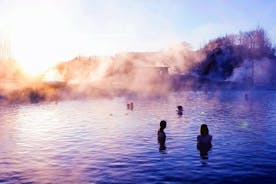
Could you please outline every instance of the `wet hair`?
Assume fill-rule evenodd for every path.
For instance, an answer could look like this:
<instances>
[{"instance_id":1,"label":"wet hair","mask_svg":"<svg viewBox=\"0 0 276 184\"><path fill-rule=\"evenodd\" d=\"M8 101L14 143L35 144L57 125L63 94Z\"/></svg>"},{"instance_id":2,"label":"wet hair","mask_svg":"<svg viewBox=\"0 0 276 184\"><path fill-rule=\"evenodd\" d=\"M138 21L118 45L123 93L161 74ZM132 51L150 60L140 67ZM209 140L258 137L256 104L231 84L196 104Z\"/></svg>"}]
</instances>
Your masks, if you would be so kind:
<instances>
[{"instance_id":1,"label":"wet hair","mask_svg":"<svg viewBox=\"0 0 276 184\"><path fill-rule=\"evenodd\" d=\"M165 129L166 127L166 123L168 123L164 120L163 119L160 123L160 129Z\"/></svg>"},{"instance_id":2,"label":"wet hair","mask_svg":"<svg viewBox=\"0 0 276 184\"><path fill-rule=\"evenodd\" d=\"M202 124L200 128L200 134L203 136L205 136L209 134L208 126L206 124Z\"/></svg>"},{"instance_id":3,"label":"wet hair","mask_svg":"<svg viewBox=\"0 0 276 184\"><path fill-rule=\"evenodd\" d=\"M180 105L181 106L177 106L177 108L179 111L183 111L183 107Z\"/></svg>"}]
</instances>

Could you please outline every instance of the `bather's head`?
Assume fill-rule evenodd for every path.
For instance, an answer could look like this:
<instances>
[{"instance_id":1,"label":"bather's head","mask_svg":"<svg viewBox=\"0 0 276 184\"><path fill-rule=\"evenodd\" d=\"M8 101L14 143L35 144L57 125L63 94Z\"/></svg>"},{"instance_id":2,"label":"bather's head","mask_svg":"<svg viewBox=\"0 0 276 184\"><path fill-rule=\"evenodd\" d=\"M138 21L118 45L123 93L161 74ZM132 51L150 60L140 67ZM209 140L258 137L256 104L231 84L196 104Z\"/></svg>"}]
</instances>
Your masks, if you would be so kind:
<instances>
[{"instance_id":1,"label":"bather's head","mask_svg":"<svg viewBox=\"0 0 276 184\"><path fill-rule=\"evenodd\" d=\"M162 130L166 128L166 123L168 123L164 120L163 119L160 123L160 129L162 129Z\"/></svg>"},{"instance_id":2,"label":"bather's head","mask_svg":"<svg viewBox=\"0 0 276 184\"><path fill-rule=\"evenodd\" d=\"M200 134L203 136L205 136L209 134L208 126L206 124L202 124L200 128Z\"/></svg>"},{"instance_id":3,"label":"bather's head","mask_svg":"<svg viewBox=\"0 0 276 184\"><path fill-rule=\"evenodd\" d=\"M183 111L183 107L180 105L181 106L177 106L178 111Z\"/></svg>"}]
</instances>

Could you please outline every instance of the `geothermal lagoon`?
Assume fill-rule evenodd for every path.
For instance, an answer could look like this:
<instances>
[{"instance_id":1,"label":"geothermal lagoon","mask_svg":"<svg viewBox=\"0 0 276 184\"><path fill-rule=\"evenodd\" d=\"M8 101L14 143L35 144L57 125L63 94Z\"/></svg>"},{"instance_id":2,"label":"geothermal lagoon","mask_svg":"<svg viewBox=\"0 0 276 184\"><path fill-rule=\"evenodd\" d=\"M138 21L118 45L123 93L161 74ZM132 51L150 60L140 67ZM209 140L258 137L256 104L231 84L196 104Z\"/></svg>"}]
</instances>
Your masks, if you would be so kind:
<instances>
[{"instance_id":1,"label":"geothermal lagoon","mask_svg":"<svg viewBox=\"0 0 276 184\"><path fill-rule=\"evenodd\" d=\"M85 0L71 1L0 0L0 184L160 184L235 184L276 184L276 34L275 18L276 1L213 1L179 1L118 0L114 1ZM206 152L197 149L197 142L200 138L205 144L198 144L209 149L211 136L199 136L201 124L207 124L212 138L212 148Z\"/></svg>"},{"instance_id":2,"label":"geothermal lagoon","mask_svg":"<svg viewBox=\"0 0 276 184\"><path fill-rule=\"evenodd\" d=\"M236 183L271 183L275 182L276 156L276 93L272 90L209 90L204 91L188 90L179 92L171 92L164 96L141 97L135 96L107 98L95 98L46 102L30 104L1 104L0 109L0 146L0 183L107 183ZM210 133L213 137L213 147L208 153L208 159L201 158L196 146L196 140L201 123L207 123ZM160 152L156 136L160 120L167 120L167 126L165 130L167 138L165 151ZM177 105L182 105L184 110L182 116L178 116L176 112ZM130 102L134 102L134 109L129 111L125 105Z\"/></svg>"}]
</instances>

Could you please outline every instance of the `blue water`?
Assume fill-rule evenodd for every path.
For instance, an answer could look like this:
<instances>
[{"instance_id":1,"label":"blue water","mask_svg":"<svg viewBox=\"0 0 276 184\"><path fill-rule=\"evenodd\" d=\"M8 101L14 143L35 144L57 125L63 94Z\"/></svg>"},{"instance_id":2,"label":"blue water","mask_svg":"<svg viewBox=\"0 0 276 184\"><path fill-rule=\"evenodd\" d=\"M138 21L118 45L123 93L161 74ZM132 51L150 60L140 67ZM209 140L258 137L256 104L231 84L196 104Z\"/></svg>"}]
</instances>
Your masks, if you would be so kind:
<instances>
[{"instance_id":1,"label":"blue water","mask_svg":"<svg viewBox=\"0 0 276 184\"><path fill-rule=\"evenodd\" d=\"M258 91L250 92L242 91L187 91L179 93L172 93L165 97L143 98L134 98L126 100L123 98L64 101L55 103L0 105L0 183L273 183L276 178L276 91ZM199 132L199 128L202 123L208 124L210 133L213 137L213 146L208 159L202 159L196 147L196 138ZM156 135L161 119L167 120L167 127L165 131L167 135L167 151L159 152ZM184 109L183 116L177 116L176 111L176 105L182 105ZM130 101L134 102L134 111L126 110L126 104ZM245 93L249 94L248 99L244 98Z\"/></svg>"}]
</instances>

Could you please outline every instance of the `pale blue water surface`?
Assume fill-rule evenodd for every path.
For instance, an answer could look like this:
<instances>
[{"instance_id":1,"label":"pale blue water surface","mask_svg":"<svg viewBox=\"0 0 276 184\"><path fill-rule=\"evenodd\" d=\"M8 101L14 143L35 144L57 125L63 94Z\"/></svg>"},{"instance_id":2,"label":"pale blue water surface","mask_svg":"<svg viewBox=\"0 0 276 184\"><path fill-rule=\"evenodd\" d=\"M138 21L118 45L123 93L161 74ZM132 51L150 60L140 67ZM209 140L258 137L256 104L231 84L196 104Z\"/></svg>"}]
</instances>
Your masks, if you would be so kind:
<instances>
[{"instance_id":1,"label":"pale blue water surface","mask_svg":"<svg viewBox=\"0 0 276 184\"><path fill-rule=\"evenodd\" d=\"M62 101L58 103L0 105L0 183L273 183L276 179L276 91L263 91L259 90L250 92L242 91L187 91L179 93L172 93L165 97L145 98L132 98L127 100L123 98ZM199 128L202 123L208 124L210 132L213 137L213 146L208 159L202 159L196 147L196 138L199 132ZM156 135L161 119L167 120L167 127L165 131L167 135L167 151L159 152ZM183 116L177 116L176 111L176 105L182 105L184 109ZM126 103L134 101L134 111L126 110ZM245 93L249 94L248 99L244 98Z\"/></svg>"}]
</instances>

